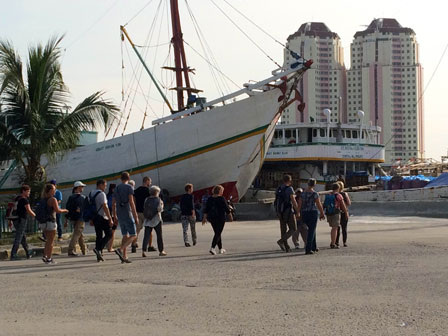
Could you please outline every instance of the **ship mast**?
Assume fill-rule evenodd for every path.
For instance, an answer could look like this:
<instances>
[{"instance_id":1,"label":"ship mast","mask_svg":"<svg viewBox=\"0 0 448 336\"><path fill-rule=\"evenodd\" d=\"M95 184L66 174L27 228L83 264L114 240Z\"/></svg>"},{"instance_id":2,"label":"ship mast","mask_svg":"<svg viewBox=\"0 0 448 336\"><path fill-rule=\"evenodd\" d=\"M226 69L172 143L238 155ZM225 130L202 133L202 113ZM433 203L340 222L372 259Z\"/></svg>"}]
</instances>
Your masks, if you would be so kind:
<instances>
[{"instance_id":1,"label":"ship mast","mask_svg":"<svg viewBox=\"0 0 448 336\"><path fill-rule=\"evenodd\" d=\"M163 67L166 69L173 70L176 74L176 87L171 89L177 91L178 112L185 108L184 99L184 91L187 91L187 100L193 92L198 92L200 90L192 89L190 85L189 72L194 71L188 67L185 54L183 39L179 13L178 0L170 0L172 28L173 34L172 39L174 54L175 67ZM185 79L185 87L183 84Z\"/></svg>"}]
</instances>

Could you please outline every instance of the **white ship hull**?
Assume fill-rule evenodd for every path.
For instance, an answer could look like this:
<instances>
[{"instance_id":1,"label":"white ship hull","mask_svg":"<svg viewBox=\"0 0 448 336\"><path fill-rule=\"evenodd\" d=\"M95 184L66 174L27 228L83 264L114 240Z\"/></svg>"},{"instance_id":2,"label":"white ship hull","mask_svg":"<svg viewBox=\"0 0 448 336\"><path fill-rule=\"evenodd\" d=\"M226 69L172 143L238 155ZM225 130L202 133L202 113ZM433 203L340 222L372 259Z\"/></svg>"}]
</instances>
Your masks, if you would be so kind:
<instances>
[{"instance_id":1,"label":"white ship hull","mask_svg":"<svg viewBox=\"0 0 448 336\"><path fill-rule=\"evenodd\" d=\"M263 92L255 92L249 98L177 119L138 132L79 148L67 153L60 162L46 167L47 179L57 179L59 189L64 193L65 199L71 191L74 181L80 180L87 184L86 192L94 188L96 180L103 178L113 183L118 183L121 171L128 171L139 186L144 175L151 177L153 183L169 191L170 195L175 197L184 193L184 183L193 183L198 196L215 185L222 184L226 187L225 195L238 199L244 195L261 167L265 156L265 148L268 148L273 136L273 129L280 115L279 108L282 103L277 100L283 94L278 88ZM20 183L19 175L21 171L16 170L9 177L0 190L3 195L16 193Z\"/></svg>"}]
</instances>

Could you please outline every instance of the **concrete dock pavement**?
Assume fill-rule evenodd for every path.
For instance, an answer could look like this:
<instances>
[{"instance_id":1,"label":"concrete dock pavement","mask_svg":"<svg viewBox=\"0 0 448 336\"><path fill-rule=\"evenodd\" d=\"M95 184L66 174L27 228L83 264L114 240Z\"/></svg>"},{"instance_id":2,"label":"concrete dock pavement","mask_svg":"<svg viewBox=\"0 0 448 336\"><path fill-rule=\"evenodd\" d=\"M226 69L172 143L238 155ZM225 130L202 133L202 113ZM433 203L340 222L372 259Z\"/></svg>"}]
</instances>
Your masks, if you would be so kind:
<instances>
[{"instance_id":1,"label":"concrete dock pavement","mask_svg":"<svg viewBox=\"0 0 448 336\"><path fill-rule=\"evenodd\" d=\"M448 308L446 297L448 285L448 220L413 217L350 217L348 247L337 250L329 250L329 228L327 222L319 222L317 240L320 251L317 255L305 256L302 249L288 254L279 251L276 244L279 234L279 224L273 220L226 223L222 240L228 254L213 256L208 253L212 236L210 225L197 225L199 244L189 248L183 246L181 224L165 224L163 230L168 256L160 258L156 252L143 259L139 249L137 254L129 254L133 264L123 265L114 254L105 254L105 262L97 263L94 254L77 258L70 258L64 255L54 257L58 264L53 266L45 265L39 260L8 261L0 262L1 303L0 308L0 335L212 335L446 335L448 328Z\"/></svg>"}]
</instances>

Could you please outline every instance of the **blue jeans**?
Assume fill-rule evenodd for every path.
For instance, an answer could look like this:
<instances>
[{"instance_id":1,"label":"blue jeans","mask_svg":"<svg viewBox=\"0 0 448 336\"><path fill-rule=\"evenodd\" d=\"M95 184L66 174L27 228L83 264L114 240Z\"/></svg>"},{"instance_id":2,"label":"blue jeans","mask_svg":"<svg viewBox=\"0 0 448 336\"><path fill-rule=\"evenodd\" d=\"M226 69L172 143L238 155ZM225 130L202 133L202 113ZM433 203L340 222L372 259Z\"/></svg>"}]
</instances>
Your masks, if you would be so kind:
<instances>
[{"instance_id":1,"label":"blue jeans","mask_svg":"<svg viewBox=\"0 0 448 336\"><path fill-rule=\"evenodd\" d=\"M26 239L26 232L27 220L22 218L17 219L19 220L14 220L14 226L16 231L15 233L15 237L11 252L11 257L17 256L17 252L20 244L22 244L27 256L29 255L29 250L28 245Z\"/></svg>"},{"instance_id":2,"label":"blue jeans","mask_svg":"<svg viewBox=\"0 0 448 336\"><path fill-rule=\"evenodd\" d=\"M308 227L307 244L306 242L305 252L317 251L316 238L316 232L318 216L318 212L316 211L303 211L301 215L302 215L302 219L303 223Z\"/></svg>"},{"instance_id":3,"label":"blue jeans","mask_svg":"<svg viewBox=\"0 0 448 336\"><path fill-rule=\"evenodd\" d=\"M61 214L56 214L57 230L58 238L61 238L62 236L62 225Z\"/></svg>"}]
</instances>

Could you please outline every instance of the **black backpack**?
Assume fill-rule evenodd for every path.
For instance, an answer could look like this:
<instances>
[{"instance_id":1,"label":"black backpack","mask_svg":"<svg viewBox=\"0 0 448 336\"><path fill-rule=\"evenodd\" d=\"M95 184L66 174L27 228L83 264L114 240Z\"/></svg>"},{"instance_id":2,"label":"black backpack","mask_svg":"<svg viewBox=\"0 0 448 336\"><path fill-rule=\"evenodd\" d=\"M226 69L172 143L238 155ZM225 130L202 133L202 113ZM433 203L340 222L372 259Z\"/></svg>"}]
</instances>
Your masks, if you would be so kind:
<instances>
[{"instance_id":1,"label":"black backpack","mask_svg":"<svg viewBox=\"0 0 448 336\"><path fill-rule=\"evenodd\" d=\"M288 197L286 193L286 189L290 187L284 185L282 185L278 187L276 191L275 196L274 206L277 213L278 214L282 214L287 210L291 209L292 206L290 198Z\"/></svg>"},{"instance_id":2,"label":"black backpack","mask_svg":"<svg viewBox=\"0 0 448 336\"><path fill-rule=\"evenodd\" d=\"M95 200L97 196L102 192L98 190L92 198L91 195L90 195L84 199L83 210L83 218L84 222L89 222L89 221L94 219L98 214L99 210L101 209L103 205L100 206L100 208L96 209L96 205Z\"/></svg>"},{"instance_id":3,"label":"black backpack","mask_svg":"<svg viewBox=\"0 0 448 336\"><path fill-rule=\"evenodd\" d=\"M46 223L49 219L49 212L47 204L48 200L48 198L42 198L37 205L35 212L35 219L41 224L42 224Z\"/></svg>"},{"instance_id":4,"label":"black backpack","mask_svg":"<svg viewBox=\"0 0 448 336\"><path fill-rule=\"evenodd\" d=\"M68 199L66 204L66 208L68 211L67 218L73 220L77 220L82 217L84 202L84 196L80 194L72 194ZM78 208L80 208L80 212L77 211ZM82 198L81 203L79 199L79 198Z\"/></svg>"}]
</instances>

